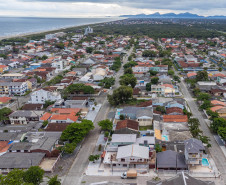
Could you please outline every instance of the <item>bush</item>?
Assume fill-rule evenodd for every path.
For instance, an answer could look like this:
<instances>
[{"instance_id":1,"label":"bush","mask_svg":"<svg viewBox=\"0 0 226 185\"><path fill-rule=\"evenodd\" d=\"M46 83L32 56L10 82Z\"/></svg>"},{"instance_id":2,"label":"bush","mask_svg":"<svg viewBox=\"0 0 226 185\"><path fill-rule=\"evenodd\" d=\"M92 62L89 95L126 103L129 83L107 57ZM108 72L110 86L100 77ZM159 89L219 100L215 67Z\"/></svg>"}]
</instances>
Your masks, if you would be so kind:
<instances>
[{"instance_id":1,"label":"bush","mask_svg":"<svg viewBox=\"0 0 226 185\"><path fill-rule=\"evenodd\" d=\"M102 147L101 143L100 145L99 143L98 151L101 151Z\"/></svg>"}]
</instances>

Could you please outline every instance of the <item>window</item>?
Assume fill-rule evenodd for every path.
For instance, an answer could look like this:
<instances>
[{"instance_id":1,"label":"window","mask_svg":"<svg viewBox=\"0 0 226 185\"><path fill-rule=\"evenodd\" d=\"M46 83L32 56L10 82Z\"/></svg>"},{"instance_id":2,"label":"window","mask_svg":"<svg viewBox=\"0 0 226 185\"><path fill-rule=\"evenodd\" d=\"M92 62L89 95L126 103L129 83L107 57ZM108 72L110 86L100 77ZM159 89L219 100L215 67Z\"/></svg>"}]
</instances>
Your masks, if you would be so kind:
<instances>
[{"instance_id":1,"label":"window","mask_svg":"<svg viewBox=\"0 0 226 185\"><path fill-rule=\"evenodd\" d=\"M125 159L123 158L122 157L121 162L125 162Z\"/></svg>"},{"instance_id":2,"label":"window","mask_svg":"<svg viewBox=\"0 0 226 185\"><path fill-rule=\"evenodd\" d=\"M123 167L127 167L127 164L123 164Z\"/></svg>"}]
</instances>

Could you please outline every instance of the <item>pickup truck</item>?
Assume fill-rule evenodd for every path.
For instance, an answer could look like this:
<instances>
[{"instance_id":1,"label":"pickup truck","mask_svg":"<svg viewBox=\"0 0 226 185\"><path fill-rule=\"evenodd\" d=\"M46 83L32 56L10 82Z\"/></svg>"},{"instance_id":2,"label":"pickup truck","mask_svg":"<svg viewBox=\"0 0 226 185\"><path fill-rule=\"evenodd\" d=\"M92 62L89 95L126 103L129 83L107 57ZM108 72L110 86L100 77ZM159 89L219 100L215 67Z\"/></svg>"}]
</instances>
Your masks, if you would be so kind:
<instances>
[{"instance_id":1,"label":"pickup truck","mask_svg":"<svg viewBox=\"0 0 226 185\"><path fill-rule=\"evenodd\" d=\"M129 170L126 172L122 173L121 178L124 179L133 179L137 178L137 171L135 170Z\"/></svg>"}]
</instances>

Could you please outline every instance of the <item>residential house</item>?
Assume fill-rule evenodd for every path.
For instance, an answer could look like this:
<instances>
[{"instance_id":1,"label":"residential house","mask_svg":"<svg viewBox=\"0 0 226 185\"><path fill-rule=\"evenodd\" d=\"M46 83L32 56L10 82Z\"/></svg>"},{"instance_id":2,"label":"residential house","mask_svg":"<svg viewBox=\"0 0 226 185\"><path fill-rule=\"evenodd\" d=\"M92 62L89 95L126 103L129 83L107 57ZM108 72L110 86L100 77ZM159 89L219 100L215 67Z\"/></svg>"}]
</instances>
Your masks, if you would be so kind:
<instances>
[{"instance_id":1,"label":"residential house","mask_svg":"<svg viewBox=\"0 0 226 185\"><path fill-rule=\"evenodd\" d=\"M157 153L157 157L156 166L157 171L159 172L167 170L176 170L180 171L184 170L188 170L188 165L187 167L186 160L184 154L180 153L171 150L167 150L162 152Z\"/></svg>"},{"instance_id":2,"label":"residential house","mask_svg":"<svg viewBox=\"0 0 226 185\"><path fill-rule=\"evenodd\" d=\"M43 115L44 111L37 111L23 110L19 110L17 111L16 111L10 114L9 117L11 124L30 124L28 123L39 121L39 118Z\"/></svg>"},{"instance_id":3,"label":"residential house","mask_svg":"<svg viewBox=\"0 0 226 185\"><path fill-rule=\"evenodd\" d=\"M185 148L184 155L185 153L186 164L190 165L188 166L201 165L202 163L203 156L205 149L205 148L202 142L202 141L199 140L194 138L192 138L184 141Z\"/></svg>"},{"instance_id":4,"label":"residential house","mask_svg":"<svg viewBox=\"0 0 226 185\"><path fill-rule=\"evenodd\" d=\"M1 75L1 78L6 79L20 79L25 77L25 74L17 73L8 73Z\"/></svg>"},{"instance_id":5,"label":"residential house","mask_svg":"<svg viewBox=\"0 0 226 185\"><path fill-rule=\"evenodd\" d=\"M138 136L139 130L139 122L132 120L131 120L125 119L127 120L118 121L116 125L116 127L114 133L115 134L137 134Z\"/></svg>"},{"instance_id":6,"label":"residential house","mask_svg":"<svg viewBox=\"0 0 226 185\"><path fill-rule=\"evenodd\" d=\"M119 119L120 115L124 115L127 119L130 119L135 120L139 122L139 126L145 126L152 125L153 115L153 109L148 107L134 107L130 106L132 107L126 107L122 109L117 109L116 115L116 119Z\"/></svg>"},{"instance_id":7,"label":"residential house","mask_svg":"<svg viewBox=\"0 0 226 185\"><path fill-rule=\"evenodd\" d=\"M166 122L172 122L179 123L188 122L188 118L187 115L163 115L163 121Z\"/></svg>"},{"instance_id":8,"label":"residential house","mask_svg":"<svg viewBox=\"0 0 226 185\"><path fill-rule=\"evenodd\" d=\"M12 169L27 169L31 167L32 166L39 166L43 160L43 159L45 155L44 153L8 153L10 152L6 153L1 156L0 157L0 172L1 174L5 174L9 173Z\"/></svg>"},{"instance_id":9,"label":"residential house","mask_svg":"<svg viewBox=\"0 0 226 185\"><path fill-rule=\"evenodd\" d=\"M126 145L128 146L124 146L118 147L118 148L117 152L106 152L104 158L103 163L106 165L110 165L114 170L114 167L127 169L130 168L134 168L148 170L149 168L149 148L144 146L134 145Z\"/></svg>"},{"instance_id":10,"label":"residential house","mask_svg":"<svg viewBox=\"0 0 226 185\"><path fill-rule=\"evenodd\" d=\"M9 70L9 67L5 65L0 65L0 73L3 73Z\"/></svg>"},{"instance_id":11,"label":"residential house","mask_svg":"<svg viewBox=\"0 0 226 185\"><path fill-rule=\"evenodd\" d=\"M26 91L28 91L28 86L26 82L0 82L0 94L16 95L25 95Z\"/></svg>"},{"instance_id":12,"label":"residential house","mask_svg":"<svg viewBox=\"0 0 226 185\"><path fill-rule=\"evenodd\" d=\"M116 147L128 145L133 144L136 142L137 135L135 134L113 134L112 137L111 144L109 144L113 147Z\"/></svg>"},{"instance_id":13,"label":"residential house","mask_svg":"<svg viewBox=\"0 0 226 185\"><path fill-rule=\"evenodd\" d=\"M202 81L198 81L197 84L198 88L203 92L207 92L211 91L211 89L217 86L216 82Z\"/></svg>"},{"instance_id":14,"label":"residential house","mask_svg":"<svg viewBox=\"0 0 226 185\"><path fill-rule=\"evenodd\" d=\"M49 91L47 89L43 90L45 89L41 89L36 91L35 91L31 93L30 98L30 99L29 103L34 104L44 104L46 100L50 101L54 101L61 100L61 95L60 93L56 91L52 91L50 88Z\"/></svg>"}]
</instances>

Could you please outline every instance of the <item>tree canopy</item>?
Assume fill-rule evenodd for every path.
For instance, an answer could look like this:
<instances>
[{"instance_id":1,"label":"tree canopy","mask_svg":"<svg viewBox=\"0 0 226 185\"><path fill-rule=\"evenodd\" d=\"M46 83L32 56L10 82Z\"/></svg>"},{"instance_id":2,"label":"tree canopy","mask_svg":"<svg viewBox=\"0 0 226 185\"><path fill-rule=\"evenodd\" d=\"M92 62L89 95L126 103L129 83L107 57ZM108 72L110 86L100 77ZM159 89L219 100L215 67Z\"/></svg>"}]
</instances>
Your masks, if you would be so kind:
<instances>
[{"instance_id":1,"label":"tree canopy","mask_svg":"<svg viewBox=\"0 0 226 185\"><path fill-rule=\"evenodd\" d=\"M135 87L137 82L137 78L132 74L126 74L120 77L120 85L124 85L128 86L129 84L133 89Z\"/></svg>"},{"instance_id":2,"label":"tree canopy","mask_svg":"<svg viewBox=\"0 0 226 185\"><path fill-rule=\"evenodd\" d=\"M101 128L103 130L107 131L111 131L113 127L113 123L108 119L104 120L103 120L98 123L98 124Z\"/></svg>"},{"instance_id":3,"label":"tree canopy","mask_svg":"<svg viewBox=\"0 0 226 185\"><path fill-rule=\"evenodd\" d=\"M27 183L31 183L35 185L39 185L42 181L43 180L44 170L42 169L38 166L31 166L29 169L24 172L23 177L24 181Z\"/></svg>"},{"instance_id":4,"label":"tree canopy","mask_svg":"<svg viewBox=\"0 0 226 185\"><path fill-rule=\"evenodd\" d=\"M85 85L86 84L77 83L79 84L72 84L67 87L64 91L65 94L72 94L70 93L80 94L82 92L85 94L94 94L95 91L93 87Z\"/></svg>"},{"instance_id":5,"label":"tree canopy","mask_svg":"<svg viewBox=\"0 0 226 185\"><path fill-rule=\"evenodd\" d=\"M154 84L158 84L159 78L158 77L154 77L152 78L151 79L151 83Z\"/></svg>"},{"instance_id":6,"label":"tree canopy","mask_svg":"<svg viewBox=\"0 0 226 185\"><path fill-rule=\"evenodd\" d=\"M115 106L116 105L122 104L127 102L127 101L132 99L133 95L133 89L131 87L127 86L120 86L120 87L114 90L112 95L108 95L108 100L110 104Z\"/></svg>"},{"instance_id":7,"label":"tree canopy","mask_svg":"<svg viewBox=\"0 0 226 185\"><path fill-rule=\"evenodd\" d=\"M61 139L64 141L69 141L71 144L72 142L79 143L88 133L88 132L94 128L93 122L89 120L85 120L85 119L80 122L82 123L73 123L67 126L67 128L62 132Z\"/></svg>"},{"instance_id":8,"label":"tree canopy","mask_svg":"<svg viewBox=\"0 0 226 185\"><path fill-rule=\"evenodd\" d=\"M205 71L198 71L196 78L197 81L208 81L208 75L207 71L203 70Z\"/></svg>"}]
</instances>

